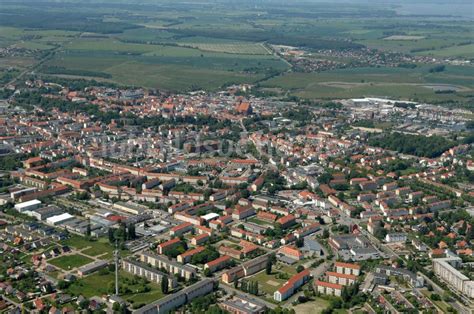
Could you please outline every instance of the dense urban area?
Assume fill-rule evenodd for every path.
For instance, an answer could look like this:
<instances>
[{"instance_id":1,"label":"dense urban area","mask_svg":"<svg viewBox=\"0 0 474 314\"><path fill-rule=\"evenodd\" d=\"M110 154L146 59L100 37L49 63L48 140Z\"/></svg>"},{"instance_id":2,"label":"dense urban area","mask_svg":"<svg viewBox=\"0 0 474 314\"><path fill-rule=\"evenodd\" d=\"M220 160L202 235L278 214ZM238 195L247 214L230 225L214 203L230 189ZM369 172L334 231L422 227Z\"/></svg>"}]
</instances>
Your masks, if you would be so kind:
<instances>
[{"instance_id":1,"label":"dense urban area","mask_svg":"<svg viewBox=\"0 0 474 314\"><path fill-rule=\"evenodd\" d=\"M194 42L171 42L108 38L105 34L141 30L115 19L83 25L73 19L26 19L31 13L25 9L25 20L0 17L0 64L0 105L0 313L200 313L205 314L378 313L474 313L474 133L472 51L435 56L421 53L446 48L404 48L405 42L423 40L414 35L385 32L383 41L400 41L403 52L345 40L304 42L304 37L266 38L264 43L230 43L206 43L195 20L196 35L169 20L186 18L170 14L167 27ZM162 45L160 49L199 51L200 56L182 55L187 61L168 60L177 76L149 81L145 58L152 56L144 47ZM112 58L129 58L128 65L138 66L136 82L123 81L99 68L109 49L118 53ZM247 68L218 73L180 67L191 59L214 58L220 68L228 56L248 63ZM92 49L88 68L67 69L69 63L78 66L79 48L86 40ZM143 32L161 30L161 26L146 24ZM290 21L309 18L299 10ZM5 10L13 12L16 4L5 2ZM458 47L473 46L472 41L452 44ZM253 55L257 61L242 60L244 54ZM21 44L9 42L21 33ZM131 10L125 3L116 10ZM56 24L40 28L39 22Z\"/></svg>"}]
</instances>

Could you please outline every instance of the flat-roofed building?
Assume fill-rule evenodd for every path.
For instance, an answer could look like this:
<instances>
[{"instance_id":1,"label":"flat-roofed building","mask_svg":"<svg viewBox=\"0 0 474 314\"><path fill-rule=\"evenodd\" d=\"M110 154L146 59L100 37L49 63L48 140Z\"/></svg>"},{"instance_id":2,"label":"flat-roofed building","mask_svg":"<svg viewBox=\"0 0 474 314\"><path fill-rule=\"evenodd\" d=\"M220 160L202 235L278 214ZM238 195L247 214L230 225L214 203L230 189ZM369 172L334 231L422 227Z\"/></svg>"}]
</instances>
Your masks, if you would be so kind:
<instances>
[{"instance_id":1,"label":"flat-roofed building","mask_svg":"<svg viewBox=\"0 0 474 314\"><path fill-rule=\"evenodd\" d=\"M169 313L175 309L180 307L190 302L194 299L200 296L208 294L214 290L214 280L206 278L178 292L168 295L163 298L159 300L149 304L137 310L133 311L134 314L162 314Z\"/></svg>"},{"instance_id":2,"label":"flat-roofed building","mask_svg":"<svg viewBox=\"0 0 474 314\"><path fill-rule=\"evenodd\" d=\"M266 310L266 306L262 303L254 299L250 299L242 295L236 295L232 298L219 303L219 307L230 313L235 314L263 314Z\"/></svg>"},{"instance_id":3,"label":"flat-roofed building","mask_svg":"<svg viewBox=\"0 0 474 314\"><path fill-rule=\"evenodd\" d=\"M99 261L94 262L83 266L78 269L78 275L82 277L83 276L90 274L96 271L106 267L108 265L108 261L99 260Z\"/></svg>"},{"instance_id":4,"label":"flat-roofed building","mask_svg":"<svg viewBox=\"0 0 474 314\"><path fill-rule=\"evenodd\" d=\"M45 220L48 218L53 216L58 215L64 212L63 209L53 205L50 205L50 206L39 208L32 211L29 211L27 214L32 217L36 218L38 220Z\"/></svg>"},{"instance_id":5,"label":"flat-roofed building","mask_svg":"<svg viewBox=\"0 0 474 314\"><path fill-rule=\"evenodd\" d=\"M179 263L175 261L164 256L159 255L148 252L144 252L140 254L140 262L147 263L154 267L161 269L162 268L166 269L169 273L177 275L189 280L196 277L196 270L193 268Z\"/></svg>"},{"instance_id":6,"label":"flat-roofed building","mask_svg":"<svg viewBox=\"0 0 474 314\"><path fill-rule=\"evenodd\" d=\"M149 281L158 284L162 282L165 277L168 279L169 288L173 289L177 286L177 282L174 276L170 276L160 271L155 268L151 267L144 263L137 261L126 259L122 260L122 269L127 272L137 276L145 278Z\"/></svg>"},{"instance_id":7,"label":"flat-roofed building","mask_svg":"<svg viewBox=\"0 0 474 314\"><path fill-rule=\"evenodd\" d=\"M63 213L63 214L52 216L46 219L46 222L51 225L55 225L54 226L62 224L72 220L75 219L75 216L71 215L68 213Z\"/></svg>"},{"instance_id":8,"label":"flat-roofed building","mask_svg":"<svg viewBox=\"0 0 474 314\"><path fill-rule=\"evenodd\" d=\"M35 200L25 201L27 202L18 203L14 205L15 210L16 210L21 213L39 208L41 205L42 204L40 200L34 199Z\"/></svg>"},{"instance_id":9,"label":"flat-roofed building","mask_svg":"<svg viewBox=\"0 0 474 314\"><path fill-rule=\"evenodd\" d=\"M449 257L433 259L433 269L436 275L441 278L453 287L458 291L466 295L471 298L474 298L474 282L458 270L456 268L462 266L462 259L456 256L449 256Z\"/></svg>"}]
</instances>

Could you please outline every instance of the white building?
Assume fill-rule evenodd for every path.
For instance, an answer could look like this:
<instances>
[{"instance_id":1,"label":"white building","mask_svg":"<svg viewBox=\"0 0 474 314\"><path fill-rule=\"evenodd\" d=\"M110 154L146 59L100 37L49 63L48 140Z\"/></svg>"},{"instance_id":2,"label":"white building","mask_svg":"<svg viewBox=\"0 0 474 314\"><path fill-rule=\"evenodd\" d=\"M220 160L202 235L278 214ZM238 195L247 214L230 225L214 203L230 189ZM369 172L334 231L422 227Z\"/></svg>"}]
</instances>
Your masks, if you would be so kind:
<instances>
[{"instance_id":1,"label":"white building","mask_svg":"<svg viewBox=\"0 0 474 314\"><path fill-rule=\"evenodd\" d=\"M31 200L26 202L16 204L14 207L18 212L23 213L27 211L30 211L39 208L41 205L41 201L40 201L36 199L35 200Z\"/></svg>"},{"instance_id":2,"label":"white building","mask_svg":"<svg viewBox=\"0 0 474 314\"><path fill-rule=\"evenodd\" d=\"M46 219L46 222L51 225L58 225L66 222L75 218L74 216L69 214L70 213L64 213L62 214L50 217Z\"/></svg>"},{"instance_id":3,"label":"white building","mask_svg":"<svg viewBox=\"0 0 474 314\"><path fill-rule=\"evenodd\" d=\"M471 298L474 298L474 282L455 268L462 265L462 259L456 256L452 256L444 258L433 259L433 269L435 274L441 278L453 287L458 291L466 295Z\"/></svg>"},{"instance_id":4,"label":"white building","mask_svg":"<svg viewBox=\"0 0 474 314\"><path fill-rule=\"evenodd\" d=\"M387 243L404 242L407 240L407 235L404 233L390 233L386 235L385 240Z\"/></svg>"}]
</instances>

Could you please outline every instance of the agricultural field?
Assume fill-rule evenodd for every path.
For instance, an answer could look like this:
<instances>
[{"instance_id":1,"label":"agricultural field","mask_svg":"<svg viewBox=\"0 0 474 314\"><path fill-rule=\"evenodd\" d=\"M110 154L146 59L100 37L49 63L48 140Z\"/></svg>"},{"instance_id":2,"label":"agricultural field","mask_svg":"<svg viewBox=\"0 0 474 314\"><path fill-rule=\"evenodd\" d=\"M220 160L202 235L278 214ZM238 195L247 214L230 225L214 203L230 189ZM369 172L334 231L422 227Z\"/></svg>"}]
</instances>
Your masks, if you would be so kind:
<instances>
[{"instance_id":1,"label":"agricultural field","mask_svg":"<svg viewBox=\"0 0 474 314\"><path fill-rule=\"evenodd\" d=\"M464 45L458 45L440 49L433 51L422 52L422 54L424 54L436 57L457 57L474 58L474 44L466 44Z\"/></svg>"},{"instance_id":2,"label":"agricultural field","mask_svg":"<svg viewBox=\"0 0 474 314\"><path fill-rule=\"evenodd\" d=\"M117 40L107 39L80 39L65 45L63 51L42 66L42 72L50 74L59 74L85 76L96 78L102 78L121 84L169 90L214 89L226 84L239 83L251 83L264 78L269 71L282 71L287 69L287 65L279 59L269 54L252 55L248 52L257 52L256 46L267 52L262 46L253 45L256 47L246 45L240 46L223 46L227 49L234 47L237 53L209 51L188 47L152 44L145 44L125 43Z\"/></svg>"},{"instance_id":3,"label":"agricultural field","mask_svg":"<svg viewBox=\"0 0 474 314\"><path fill-rule=\"evenodd\" d=\"M258 43L182 43L178 45L192 47L204 51L220 52L224 53L235 54L260 55L266 55L270 54L268 50L263 46L265 45Z\"/></svg>"},{"instance_id":4,"label":"agricultural field","mask_svg":"<svg viewBox=\"0 0 474 314\"><path fill-rule=\"evenodd\" d=\"M132 5L133 0L121 4L106 2L86 8L77 0L65 3L47 1L43 7L32 9L28 0L21 3L6 3L2 8L6 16L0 20L0 48L18 49L2 58L0 68L12 69L18 73L36 66L35 73L66 78L85 78L125 85L160 89L177 92L203 89L214 91L231 84L257 83L266 88L281 88L282 92L307 98L354 97L369 95L408 98L466 101L465 96L471 93L473 67L466 66L466 73L454 74L449 71L427 75L424 68L400 70L384 67L365 73L365 69L352 69L321 73L294 73L288 63L277 56L268 48L272 45L296 46L313 52L317 58L348 63L354 60L350 57L318 56L318 51L330 49L336 51L366 48L439 58L474 58L472 38L474 24L471 20L447 18L436 19L429 15L421 16L400 15L399 12L414 12L405 5L390 7L374 4L356 4L342 7L337 4L303 2L281 5L279 10L264 2L257 6L251 1L232 3L218 1L195 4L168 1L148 2ZM436 95L436 88L424 84L446 84L456 86L457 93ZM430 9L442 15L445 8L433 5ZM8 74L0 83L4 83L10 78ZM114 9L114 14L106 14Z\"/></svg>"}]
</instances>

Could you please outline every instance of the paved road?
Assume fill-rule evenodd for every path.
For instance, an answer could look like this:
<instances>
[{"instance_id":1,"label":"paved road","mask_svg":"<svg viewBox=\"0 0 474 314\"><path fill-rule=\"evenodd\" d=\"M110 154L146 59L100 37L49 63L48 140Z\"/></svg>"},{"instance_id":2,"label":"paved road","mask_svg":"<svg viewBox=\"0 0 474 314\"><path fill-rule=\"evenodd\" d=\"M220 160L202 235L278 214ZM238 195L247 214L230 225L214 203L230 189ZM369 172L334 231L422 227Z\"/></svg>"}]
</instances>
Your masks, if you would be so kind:
<instances>
[{"instance_id":1,"label":"paved road","mask_svg":"<svg viewBox=\"0 0 474 314\"><path fill-rule=\"evenodd\" d=\"M14 305L14 307L16 307L21 306L19 305L21 304L16 302L4 295L2 295L2 298L6 300L10 303Z\"/></svg>"}]
</instances>

